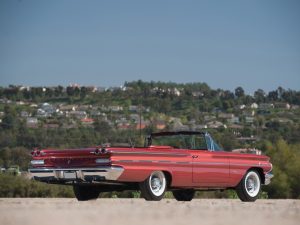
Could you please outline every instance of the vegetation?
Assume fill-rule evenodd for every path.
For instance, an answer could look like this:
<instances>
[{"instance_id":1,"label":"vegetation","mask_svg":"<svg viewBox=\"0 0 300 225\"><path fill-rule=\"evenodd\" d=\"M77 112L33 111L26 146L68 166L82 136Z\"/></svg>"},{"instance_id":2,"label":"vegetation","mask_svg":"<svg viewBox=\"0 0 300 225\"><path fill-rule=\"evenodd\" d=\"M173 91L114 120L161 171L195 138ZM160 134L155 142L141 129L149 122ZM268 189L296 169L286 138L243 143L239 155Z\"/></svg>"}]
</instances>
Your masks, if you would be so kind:
<instances>
[{"instance_id":1,"label":"vegetation","mask_svg":"<svg viewBox=\"0 0 300 225\"><path fill-rule=\"evenodd\" d=\"M51 185L33 181L21 176L13 176L9 174L0 174L0 197L74 197L73 191L70 186L56 185Z\"/></svg>"},{"instance_id":2,"label":"vegetation","mask_svg":"<svg viewBox=\"0 0 300 225\"><path fill-rule=\"evenodd\" d=\"M7 168L13 165L18 165L22 171L27 171L30 159L30 151L34 148L68 148L93 146L108 142L113 143L120 143L129 142L138 145L142 145L143 139L140 134L144 135L150 132L160 130L156 125L156 121L162 121L166 123L165 130L173 129L177 119L190 130L195 125L204 125L216 120L222 122L224 126L208 129L225 150L243 147L248 147L261 149L263 153L271 157L275 177L270 185L263 189L268 192L268 198L300 198L300 98L300 92L281 88L267 93L260 89L256 90L253 96L246 94L242 87L237 87L234 92L219 89L214 90L204 83L194 83L184 84L135 81L125 83L123 88L97 89L93 87L84 87L72 86L65 88L61 86L53 87L33 87L29 88L17 86L0 87L0 167ZM15 196L30 197L56 196L73 197L72 190L66 186L46 185L27 180L22 177L12 177L6 174L0 174L0 196L5 197ZM66 113L55 110L49 115L40 116L37 108L46 102L58 109L63 105L75 105L79 108L84 107L88 117L93 119L92 125L86 125L79 119ZM132 114L141 115L143 120L148 122L143 130L135 129L140 122L132 119ZM134 192L126 192L122 194L112 193L103 195L107 197L135 197L139 195ZM231 114L238 118L238 122L232 123L239 126L231 126L226 117L222 119L222 114ZM120 129L117 121L125 121L130 124L130 128ZM230 192L218 193L212 195L216 197L234 197ZM38 118L36 126L29 126L27 119L29 118ZM112 106L122 107L122 110L113 110ZM250 108L253 103L262 106ZM253 121L247 121L247 117L253 117ZM29 114L22 116L23 111ZM129 107L138 106L133 110ZM205 194L208 198L212 194ZM284 108L288 104L290 108Z\"/></svg>"}]
</instances>

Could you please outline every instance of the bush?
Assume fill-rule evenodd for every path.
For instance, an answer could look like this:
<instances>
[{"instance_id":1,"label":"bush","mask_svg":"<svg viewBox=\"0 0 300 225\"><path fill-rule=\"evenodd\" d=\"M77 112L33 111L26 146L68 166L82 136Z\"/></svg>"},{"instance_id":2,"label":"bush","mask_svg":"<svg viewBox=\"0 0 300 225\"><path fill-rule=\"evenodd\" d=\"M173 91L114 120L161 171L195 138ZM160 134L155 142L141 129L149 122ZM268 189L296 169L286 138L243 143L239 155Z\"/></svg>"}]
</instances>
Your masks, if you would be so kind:
<instances>
[{"instance_id":1,"label":"bush","mask_svg":"<svg viewBox=\"0 0 300 225\"><path fill-rule=\"evenodd\" d=\"M71 186L70 186L47 184L42 183L27 179L21 176L14 176L7 174L0 174L0 197L65 197L69 198L74 197L73 191Z\"/></svg>"}]
</instances>

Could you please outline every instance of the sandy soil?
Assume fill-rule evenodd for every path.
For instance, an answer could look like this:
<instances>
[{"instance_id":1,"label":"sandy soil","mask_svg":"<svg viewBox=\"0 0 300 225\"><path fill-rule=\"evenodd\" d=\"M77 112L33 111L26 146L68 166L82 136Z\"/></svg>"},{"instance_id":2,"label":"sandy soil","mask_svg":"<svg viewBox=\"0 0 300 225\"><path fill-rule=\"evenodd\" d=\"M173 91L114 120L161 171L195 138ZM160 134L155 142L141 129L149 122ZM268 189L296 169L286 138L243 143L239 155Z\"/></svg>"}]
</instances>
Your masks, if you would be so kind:
<instances>
[{"instance_id":1,"label":"sandy soil","mask_svg":"<svg viewBox=\"0 0 300 225\"><path fill-rule=\"evenodd\" d=\"M0 201L0 225L87 225L91 224L116 225L130 225L134 224L145 225L201 225L209 224L214 225L221 224L236 225L256 225L260 224L285 225L299 224L300 218L300 200L259 200L254 203L244 203L238 200L197 199L190 202L178 202L174 200L165 199L159 202L147 202L142 199L98 199L93 201L83 202L79 202L75 199L58 199L22 198L8 199L2 198Z\"/></svg>"}]
</instances>

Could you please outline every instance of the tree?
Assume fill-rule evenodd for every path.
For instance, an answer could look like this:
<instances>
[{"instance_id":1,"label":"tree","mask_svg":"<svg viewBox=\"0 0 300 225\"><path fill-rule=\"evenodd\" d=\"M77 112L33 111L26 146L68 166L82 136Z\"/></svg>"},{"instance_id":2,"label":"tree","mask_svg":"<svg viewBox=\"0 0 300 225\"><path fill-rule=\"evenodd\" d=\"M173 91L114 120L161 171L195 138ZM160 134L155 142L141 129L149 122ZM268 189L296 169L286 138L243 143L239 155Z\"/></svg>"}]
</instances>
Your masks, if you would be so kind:
<instances>
[{"instance_id":1,"label":"tree","mask_svg":"<svg viewBox=\"0 0 300 225\"><path fill-rule=\"evenodd\" d=\"M18 123L17 114L14 108L8 105L5 105L4 110L4 116L2 120L2 127L5 129L14 129L16 128Z\"/></svg>"},{"instance_id":2,"label":"tree","mask_svg":"<svg viewBox=\"0 0 300 225\"><path fill-rule=\"evenodd\" d=\"M88 92L87 88L83 86L83 87L80 88L80 95L81 99L84 99L86 96Z\"/></svg>"},{"instance_id":3,"label":"tree","mask_svg":"<svg viewBox=\"0 0 300 225\"><path fill-rule=\"evenodd\" d=\"M281 99L283 94L285 91L285 89L280 86L277 88L278 97Z\"/></svg>"},{"instance_id":4,"label":"tree","mask_svg":"<svg viewBox=\"0 0 300 225\"><path fill-rule=\"evenodd\" d=\"M112 130L111 126L105 121L101 120L96 120L94 123L94 127L95 131L99 133L99 134L103 136L107 136L111 134Z\"/></svg>"},{"instance_id":5,"label":"tree","mask_svg":"<svg viewBox=\"0 0 300 225\"><path fill-rule=\"evenodd\" d=\"M261 89L259 89L255 91L254 94L255 101L258 103L261 103L265 101L265 95L266 95L264 91Z\"/></svg>"},{"instance_id":6,"label":"tree","mask_svg":"<svg viewBox=\"0 0 300 225\"><path fill-rule=\"evenodd\" d=\"M59 97L63 96L63 92L64 88L60 85L54 88L56 89L54 90L56 98L57 97Z\"/></svg>"},{"instance_id":7,"label":"tree","mask_svg":"<svg viewBox=\"0 0 300 225\"><path fill-rule=\"evenodd\" d=\"M68 86L66 89L67 95L69 96L73 96L75 92L74 89L74 87Z\"/></svg>"},{"instance_id":8,"label":"tree","mask_svg":"<svg viewBox=\"0 0 300 225\"><path fill-rule=\"evenodd\" d=\"M238 98L244 97L245 95L244 89L241 87L237 87L235 90L235 96Z\"/></svg>"},{"instance_id":9,"label":"tree","mask_svg":"<svg viewBox=\"0 0 300 225\"><path fill-rule=\"evenodd\" d=\"M278 99L278 92L276 91L270 91L268 94L268 99L272 101L277 101Z\"/></svg>"},{"instance_id":10,"label":"tree","mask_svg":"<svg viewBox=\"0 0 300 225\"><path fill-rule=\"evenodd\" d=\"M273 172L275 177L267 188L270 198L300 198L300 185L299 181L300 173L300 154L298 150L300 145L290 145L285 141L283 139L279 139L274 145L270 143L266 143L264 148L268 149L267 150L266 154L271 157L271 161L273 165Z\"/></svg>"}]
</instances>

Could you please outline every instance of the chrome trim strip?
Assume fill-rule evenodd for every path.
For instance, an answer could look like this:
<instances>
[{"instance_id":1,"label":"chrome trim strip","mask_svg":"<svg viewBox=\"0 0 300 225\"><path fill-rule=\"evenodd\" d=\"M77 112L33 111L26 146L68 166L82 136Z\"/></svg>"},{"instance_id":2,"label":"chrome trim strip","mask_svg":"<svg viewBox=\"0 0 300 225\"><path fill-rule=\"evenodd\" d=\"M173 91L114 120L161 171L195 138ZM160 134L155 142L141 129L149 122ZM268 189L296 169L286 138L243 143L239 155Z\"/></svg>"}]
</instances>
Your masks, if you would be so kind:
<instances>
[{"instance_id":1,"label":"chrome trim strip","mask_svg":"<svg viewBox=\"0 0 300 225\"><path fill-rule=\"evenodd\" d=\"M103 177L107 180L116 180L120 177L124 170L125 169L121 167L111 166L107 166L107 167L85 168L32 168L28 170L30 174L30 175L33 179L37 178L47 178L63 180L86 180L86 176L98 176ZM64 172L73 172L76 174L76 178L72 179L66 179L64 175Z\"/></svg>"},{"instance_id":2,"label":"chrome trim strip","mask_svg":"<svg viewBox=\"0 0 300 225\"><path fill-rule=\"evenodd\" d=\"M142 155L140 154L145 155L158 155L173 156L188 156L188 154L180 153L172 153L156 152L135 152L133 151L129 152L113 151L114 150L110 151L111 153L116 154L138 154Z\"/></svg>"},{"instance_id":3,"label":"chrome trim strip","mask_svg":"<svg viewBox=\"0 0 300 225\"><path fill-rule=\"evenodd\" d=\"M158 163L171 163L171 161L165 160L162 160L158 161Z\"/></svg>"},{"instance_id":4,"label":"chrome trim strip","mask_svg":"<svg viewBox=\"0 0 300 225\"><path fill-rule=\"evenodd\" d=\"M176 161L178 162L174 161L175 162L164 160L157 161L155 160L117 160L112 162L127 163L162 163L177 164L189 164L192 162L184 161Z\"/></svg>"},{"instance_id":5,"label":"chrome trim strip","mask_svg":"<svg viewBox=\"0 0 300 225\"><path fill-rule=\"evenodd\" d=\"M227 166L231 165L229 163L219 162L197 162L193 161L193 164L204 165L229 165Z\"/></svg>"},{"instance_id":6,"label":"chrome trim strip","mask_svg":"<svg viewBox=\"0 0 300 225\"><path fill-rule=\"evenodd\" d=\"M176 164L190 164L190 162L186 161L178 161L180 162L176 162Z\"/></svg>"},{"instance_id":7,"label":"chrome trim strip","mask_svg":"<svg viewBox=\"0 0 300 225\"><path fill-rule=\"evenodd\" d=\"M116 162L123 162L127 163L130 162L134 162L134 160L119 160Z\"/></svg>"},{"instance_id":8,"label":"chrome trim strip","mask_svg":"<svg viewBox=\"0 0 300 225\"><path fill-rule=\"evenodd\" d=\"M195 161L191 162L187 161L173 161L173 162L169 160L157 160L159 161L153 160L117 160L113 162L128 163L161 163L178 164L185 164L202 165L227 165L231 167L237 166L250 167L257 167L268 166L265 164L232 164L224 162L199 162Z\"/></svg>"},{"instance_id":9,"label":"chrome trim strip","mask_svg":"<svg viewBox=\"0 0 300 225\"><path fill-rule=\"evenodd\" d=\"M140 160L137 162L144 163L152 163L156 161L148 160Z\"/></svg>"},{"instance_id":10,"label":"chrome trim strip","mask_svg":"<svg viewBox=\"0 0 300 225\"><path fill-rule=\"evenodd\" d=\"M252 166L258 167L267 166L263 164L233 164L235 163L232 164L231 162L230 166L245 166L249 167L247 166L254 167Z\"/></svg>"}]
</instances>

